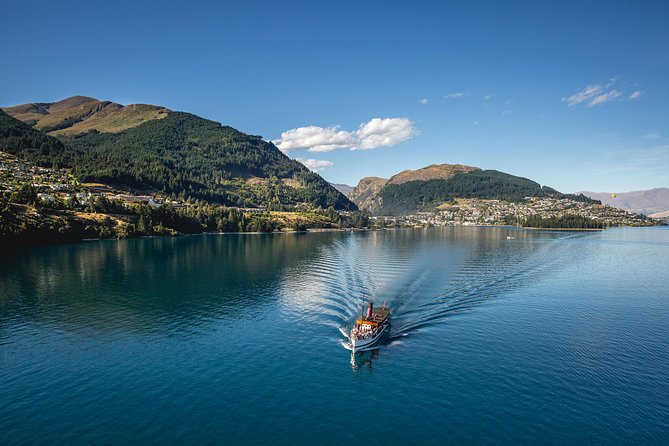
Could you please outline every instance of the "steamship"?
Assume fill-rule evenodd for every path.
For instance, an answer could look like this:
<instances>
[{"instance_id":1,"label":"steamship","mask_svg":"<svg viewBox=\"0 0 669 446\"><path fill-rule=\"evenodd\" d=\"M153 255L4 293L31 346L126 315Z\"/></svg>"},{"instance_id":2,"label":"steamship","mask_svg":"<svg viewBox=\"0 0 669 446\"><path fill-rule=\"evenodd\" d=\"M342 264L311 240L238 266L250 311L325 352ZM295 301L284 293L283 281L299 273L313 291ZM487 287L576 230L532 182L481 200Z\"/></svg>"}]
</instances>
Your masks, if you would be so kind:
<instances>
[{"instance_id":1,"label":"steamship","mask_svg":"<svg viewBox=\"0 0 669 446\"><path fill-rule=\"evenodd\" d=\"M367 350L377 345L382 338L390 331L390 319L391 313L389 308L385 306L378 308L374 308L373 303L369 302L366 315L363 308L361 316L356 321L355 325L351 330L349 338L352 352Z\"/></svg>"}]
</instances>

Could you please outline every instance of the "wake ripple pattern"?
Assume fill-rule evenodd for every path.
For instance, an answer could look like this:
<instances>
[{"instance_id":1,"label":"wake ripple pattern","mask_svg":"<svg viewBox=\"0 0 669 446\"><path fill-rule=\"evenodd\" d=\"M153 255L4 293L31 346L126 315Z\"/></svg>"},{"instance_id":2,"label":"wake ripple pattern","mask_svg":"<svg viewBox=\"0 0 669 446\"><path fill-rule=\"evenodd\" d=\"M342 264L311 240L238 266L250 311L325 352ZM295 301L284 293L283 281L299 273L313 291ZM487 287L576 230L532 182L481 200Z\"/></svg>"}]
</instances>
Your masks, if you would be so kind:
<instances>
[{"instance_id":1,"label":"wake ripple pattern","mask_svg":"<svg viewBox=\"0 0 669 446\"><path fill-rule=\"evenodd\" d=\"M473 235L466 232L462 238L455 236L445 237L442 231L395 231L345 234L320 247L308 260L308 264L297 265L285 275L285 296L291 296L286 307L291 316L330 326L346 337L350 326L365 304L371 300L378 306L385 302L394 313L390 341L412 334L423 327L441 323L447 318L470 310L490 299L498 298L537 280L568 262L577 261L580 256L578 245L571 240L585 235L578 234L542 237L541 233L532 233L526 238L519 237L515 240L506 240L499 231L477 228ZM338 339L346 347L348 342Z\"/></svg>"}]
</instances>

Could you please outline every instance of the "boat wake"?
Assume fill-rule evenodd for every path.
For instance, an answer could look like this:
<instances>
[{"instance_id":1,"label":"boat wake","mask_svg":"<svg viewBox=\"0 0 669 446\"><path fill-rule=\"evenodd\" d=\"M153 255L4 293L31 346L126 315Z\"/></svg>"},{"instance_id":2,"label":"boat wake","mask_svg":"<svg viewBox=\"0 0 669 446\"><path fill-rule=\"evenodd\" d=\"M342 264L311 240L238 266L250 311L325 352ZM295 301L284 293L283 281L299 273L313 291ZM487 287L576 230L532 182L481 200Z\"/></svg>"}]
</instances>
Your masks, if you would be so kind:
<instances>
[{"instance_id":1,"label":"boat wake","mask_svg":"<svg viewBox=\"0 0 669 446\"><path fill-rule=\"evenodd\" d=\"M495 236L479 230L475 237L459 228L460 232L470 237L437 237L421 238L422 233L411 231L394 231L347 235L324 245L312 261L308 273L301 269L298 284L304 284L295 288L295 277L291 278L294 298L299 300L299 317L306 317L337 329L343 338L339 341L344 348L352 350L348 337L352 323L361 312L361 307L370 300L379 306L385 301L392 311L391 331L384 344L387 345L427 327L441 323L447 318L462 314L489 300L501 297L539 279L548 272L561 267L561 262L578 260L579 251L571 239L585 236L581 234L558 235L526 234L512 230L516 239L507 240L505 232L495 229L489 231Z\"/></svg>"}]
</instances>

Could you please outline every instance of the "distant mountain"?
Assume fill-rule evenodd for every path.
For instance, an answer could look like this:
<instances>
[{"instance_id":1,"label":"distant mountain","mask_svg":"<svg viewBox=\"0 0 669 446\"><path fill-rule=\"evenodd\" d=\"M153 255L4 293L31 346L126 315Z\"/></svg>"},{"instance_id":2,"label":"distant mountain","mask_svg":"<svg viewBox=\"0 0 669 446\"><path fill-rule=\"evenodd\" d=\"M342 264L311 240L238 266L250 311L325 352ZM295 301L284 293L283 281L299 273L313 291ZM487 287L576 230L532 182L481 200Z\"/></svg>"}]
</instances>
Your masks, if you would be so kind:
<instances>
[{"instance_id":1,"label":"distant mountain","mask_svg":"<svg viewBox=\"0 0 669 446\"><path fill-rule=\"evenodd\" d=\"M405 170L391 177L387 184L402 184L412 181L445 180L450 178L458 172L469 172L475 170L481 170L480 168L457 164L432 164L432 165L416 170Z\"/></svg>"},{"instance_id":2,"label":"distant mountain","mask_svg":"<svg viewBox=\"0 0 669 446\"><path fill-rule=\"evenodd\" d=\"M19 121L0 110L0 149L34 164L50 167L55 166L69 168L81 182L95 182L157 191L177 197L199 199L231 206L284 208L289 209L300 206L355 210L355 205L317 174L310 171L300 163L289 158L273 145L263 139L188 113L174 112L158 106L124 106L81 96L77 96L60 102L26 104L5 109L26 122Z\"/></svg>"},{"instance_id":3,"label":"distant mountain","mask_svg":"<svg viewBox=\"0 0 669 446\"><path fill-rule=\"evenodd\" d=\"M344 195L347 196L354 190L354 187L344 184L330 183L332 186Z\"/></svg>"},{"instance_id":4,"label":"distant mountain","mask_svg":"<svg viewBox=\"0 0 669 446\"><path fill-rule=\"evenodd\" d=\"M667 211L665 211L653 213L649 215L651 218L660 219L668 219L669 217L669 210Z\"/></svg>"},{"instance_id":5,"label":"distant mountain","mask_svg":"<svg viewBox=\"0 0 669 446\"><path fill-rule=\"evenodd\" d=\"M349 199L357 205L359 209L370 211L376 208L377 206L375 199L380 191L387 183L389 179L385 179L377 177L367 177L362 179L350 194L348 195Z\"/></svg>"},{"instance_id":6,"label":"distant mountain","mask_svg":"<svg viewBox=\"0 0 669 446\"><path fill-rule=\"evenodd\" d=\"M604 204L621 209L633 212L660 218L663 215L654 215L669 212L669 188L653 188L655 189L628 192L616 193L616 197L613 197L611 192L591 192L585 191L580 193L591 198L599 200Z\"/></svg>"},{"instance_id":7,"label":"distant mountain","mask_svg":"<svg viewBox=\"0 0 669 446\"><path fill-rule=\"evenodd\" d=\"M385 179L377 177L369 177L363 178L352 192L347 195L360 209L364 209L370 211L379 208L380 204L379 198L379 193L386 185L398 185L414 181L442 180L446 180L453 176L456 172L466 172L479 169L474 167L457 164L453 165L449 164L434 164L424 168L413 170L405 170L393 176L389 179Z\"/></svg>"},{"instance_id":8,"label":"distant mountain","mask_svg":"<svg viewBox=\"0 0 669 446\"><path fill-rule=\"evenodd\" d=\"M528 179L492 170L482 170L476 167L462 165L440 164L416 170L403 171L387 180L375 177L363 178L349 197L359 208L376 214L395 215L434 210L443 203L459 198L499 199L509 201L521 201L526 197L541 197L570 198L587 202L597 202L584 196L566 195Z\"/></svg>"},{"instance_id":9,"label":"distant mountain","mask_svg":"<svg viewBox=\"0 0 669 446\"><path fill-rule=\"evenodd\" d=\"M158 106L142 104L136 104L125 106L109 101L103 101L84 96L76 96L53 103L30 103L2 109L8 114L32 126L36 129L52 135L72 135L93 130L101 132L117 132L134 127L144 122L166 117L170 110Z\"/></svg>"}]
</instances>

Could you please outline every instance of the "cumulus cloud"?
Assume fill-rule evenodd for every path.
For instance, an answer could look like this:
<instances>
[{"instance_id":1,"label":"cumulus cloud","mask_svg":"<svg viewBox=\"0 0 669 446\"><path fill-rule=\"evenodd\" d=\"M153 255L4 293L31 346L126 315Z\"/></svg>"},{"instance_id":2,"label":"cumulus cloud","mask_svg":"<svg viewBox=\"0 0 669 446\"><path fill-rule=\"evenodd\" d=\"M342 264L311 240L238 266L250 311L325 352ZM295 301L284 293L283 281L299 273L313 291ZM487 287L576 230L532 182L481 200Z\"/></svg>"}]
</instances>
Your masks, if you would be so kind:
<instances>
[{"instance_id":1,"label":"cumulus cloud","mask_svg":"<svg viewBox=\"0 0 669 446\"><path fill-rule=\"evenodd\" d=\"M634 91L633 93L629 95L628 99L630 100L634 100L639 98L645 93L642 91Z\"/></svg>"},{"instance_id":2,"label":"cumulus cloud","mask_svg":"<svg viewBox=\"0 0 669 446\"><path fill-rule=\"evenodd\" d=\"M283 132L280 139L273 141L281 151L286 151L294 149L307 148L313 152L326 152L355 145L357 141L350 132L339 130L339 126L334 126L325 128L316 126L307 126L293 129Z\"/></svg>"},{"instance_id":3,"label":"cumulus cloud","mask_svg":"<svg viewBox=\"0 0 669 446\"><path fill-rule=\"evenodd\" d=\"M425 98L421 98L418 102L422 104L426 104L431 101L428 100L430 99Z\"/></svg>"},{"instance_id":4,"label":"cumulus cloud","mask_svg":"<svg viewBox=\"0 0 669 446\"><path fill-rule=\"evenodd\" d=\"M488 100L491 99L492 96L491 95L487 95L483 97L484 100Z\"/></svg>"},{"instance_id":5,"label":"cumulus cloud","mask_svg":"<svg viewBox=\"0 0 669 446\"><path fill-rule=\"evenodd\" d=\"M302 127L282 132L281 137L273 142L283 152L296 149L306 149L310 152L328 152L339 149L346 148L353 150L365 150L392 146L411 138L419 133L410 120L406 118L374 118L369 121L360 125L358 130L354 131L340 130L339 126L325 127L310 126Z\"/></svg>"},{"instance_id":6,"label":"cumulus cloud","mask_svg":"<svg viewBox=\"0 0 669 446\"><path fill-rule=\"evenodd\" d=\"M622 95L621 91L615 90L610 91L596 96L588 103L588 107L591 107L608 102Z\"/></svg>"},{"instance_id":7,"label":"cumulus cloud","mask_svg":"<svg viewBox=\"0 0 669 446\"><path fill-rule=\"evenodd\" d=\"M405 118L375 118L360 126L359 130L355 132L360 141L358 145L351 148L354 150L364 150L384 147L388 147L409 139L418 133L411 121Z\"/></svg>"},{"instance_id":8,"label":"cumulus cloud","mask_svg":"<svg viewBox=\"0 0 669 446\"><path fill-rule=\"evenodd\" d=\"M465 93L463 92L456 92L454 93L450 93L443 97L446 99L457 99L461 98L465 96Z\"/></svg>"},{"instance_id":9,"label":"cumulus cloud","mask_svg":"<svg viewBox=\"0 0 669 446\"><path fill-rule=\"evenodd\" d=\"M326 168L335 165L332 161L325 160L311 159L300 158L296 158L296 160L304 165L312 171L316 172L320 172Z\"/></svg>"}]
</instances>

